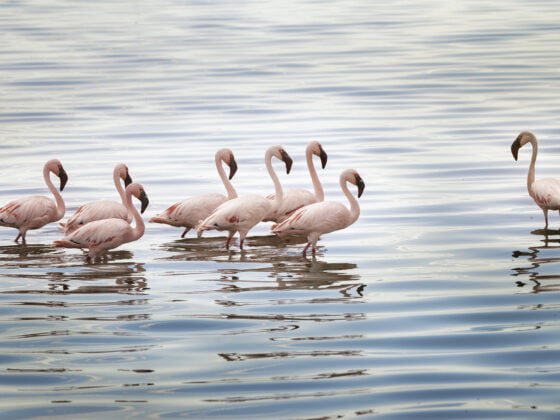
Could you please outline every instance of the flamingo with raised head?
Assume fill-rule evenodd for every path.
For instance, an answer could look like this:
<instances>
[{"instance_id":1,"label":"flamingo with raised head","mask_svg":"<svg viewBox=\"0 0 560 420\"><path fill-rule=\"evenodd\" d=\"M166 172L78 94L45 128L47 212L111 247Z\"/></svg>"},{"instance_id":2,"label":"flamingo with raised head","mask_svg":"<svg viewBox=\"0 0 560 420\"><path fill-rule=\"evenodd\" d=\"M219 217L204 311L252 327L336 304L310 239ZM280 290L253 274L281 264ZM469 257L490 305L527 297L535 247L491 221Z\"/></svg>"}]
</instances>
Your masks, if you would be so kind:
<instances>
[{"instance_id":1,"label":"flamingo with raised head","mask_svg":"<svg viewBox=\"0 0 560 420\"><path fill-rule=\"evenodd\" d=\"M324 191L313 163L313 155L320 157L322 169L325 168L327 161L327 155L322 146L318 141L311 141L306 148L306 161L309 173L313 184L314 192L303 189L290 189L283 191L283 199L281 204L276 211L271 211L262 221L273 221L279 223L285 220L296 210L306 205L323 201L324 197ZM271 194L266 198L275 199L275 194Z\"/></svg>"},{"instance_id":2,"label":"flamingo with raised head","mask_svg":"<svg viewBox=\"0 0 560 420\"><path fill-rule=\"evenodd\" d=\"M265 162L267 170L275 186L275 199L271 200L259 195L249 195L235 198L222 204L196 227L199 234L206 230L228 231L229 233L226 242L226 249L229 249L230 243L233 236L236 232L239 232L240 244L240 249L243 249L244 240L248 232L268 214L271 210L275 209L282 204L283 193L281 185L272 165L272 158L274 157L284 162L286 167L286 172L289 174L292 164L292 160L283 147L278 145L270 147L265 154Z\"/></svg>"},{"instance_id":3,"label":"flamingo with raised head","mask_svg":"<svg viewBox=\"0 0 560 420\"><path fill-rule=\"evenodd\" d=\"M125 202L125 192L120 180L124 181L125 187L132 183L128 168L123 162L115 166L113 173L113 178L116 190L121 198L121 203L115 201L105 200L97 201L85 204L78 208L74 214L68 219L66 223L60 223L61 229L63 233L67 234L92 221L110 218L119 218L125 220L130 223L132 220L132 214L128 212Z\"/></svg>"},{"instance_id":4,"label":"flamingo with raised head","mask_svg":"<svg viewBox=\"0 0 560 420\"><path fill-rule=\"evenodd\" d=\"M350 204L350 210L344 204L337 202L322 202L314 203L299 209L283 222L272 227L272 232L280 236L294 234L307 236L308 242L303 250L302 254L305 258L308 247L312 246L312 254L315 255L317 242L321 235L346 228L356 222L360 214L360 209L358 201L349 190L347 184L348 182L358 187L358 199L362 194L365 186L363 180L356 170L352 169L347 169L341 173L339 180L340 186L344 194L347 198Z\"/></svg>"},{"instance_id":5,"label":"flamingo with raised head","mask_svg":"<svg viewBox=\"0 0 560 420\"><path fill-rule=\"evenodd\" d=\"M62 191L67 182L68 178L67 174L60 161L56 159L47 161L43 168L43 177L47 186L55 198L55 202L48 197L35 195L15 200L0 208L0 225L18 229L19 233L15 239L17 243L21 237L22 243L26 243L26 234L28 230L38 229L49 223L55 222L59 220L64 216L65 210L65 204L61 195L57 190L50 179L50 172L60 178L60 191Z\"/></svg>"},{"instance_id":6,"label":"flamingo with raised head","mask_svg":"<svg viewBox=\"0 0 560 420\"><path fill-rule=\"evenodd\" d=\"M85 248L89 249L88 258L94 259L108 250L115 248L125 243L136 241L144 235L145 227L141 214L145 211L149 203L148 198L141 184L137 183L131 183L126 187L125 194L125 200L128 211L133 215L133 219L135 223L134 228L125 220L118 218L112 218L93 221L82 226L59 240L53 242L53 246L59 247L78 248ZM133 194L141 203L141 209L140 214L133 204L132 199Z\"/></svg>"},{"instance_id":7,"label":"flamingo with raised head","mask_svg":"<svg viewBox=\"0 0 560 420\"><path fill-rule=\"evenodd\" d=\"M183 239L190 229L195 228L198 224L212 213L218 206L227 201L237 197L237 192L230 181L237 171L237 165L233 153L230 149L224 148L217 151L215 155L215 163L218 173L227 192L227 196L217 193L210 193L188 198L180 202L174 204L161 213L151 218L148 222L167 224L173 226L185 228L181 236ZM225 173L222 162L229 166L229 178Z\"/></svg>"},{"instance_id":8,"label":"flamingo with raised head","mask_svg":"<svg viewBox=\"0 0 560 420\"><path fill-rule=\"evenodd\" d=\"M535 180L535 168L538 149L537 139L531 132L525 131L520 133L511 146L511 151L514 158L517 162L519 149L529 142L532 146L532 155L527 177L527 186L528 192L535 202L543 210L545 221L545 229L548 229L548 210L560 210L560 179L546 178Z\"/></svg>"}]
</instances>

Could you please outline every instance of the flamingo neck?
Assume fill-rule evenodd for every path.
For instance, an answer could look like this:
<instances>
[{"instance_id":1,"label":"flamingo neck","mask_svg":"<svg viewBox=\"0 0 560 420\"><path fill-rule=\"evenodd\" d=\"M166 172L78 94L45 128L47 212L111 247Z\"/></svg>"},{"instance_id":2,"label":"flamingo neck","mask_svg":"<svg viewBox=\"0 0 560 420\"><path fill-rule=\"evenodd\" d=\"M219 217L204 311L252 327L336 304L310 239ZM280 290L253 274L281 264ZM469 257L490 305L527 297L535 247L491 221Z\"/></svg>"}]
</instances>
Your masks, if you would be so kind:
<instances>
[{"instance_id":1,"label":"flamingo neck","mask_svg":"<svg viewBox=\"0 0 560 420\"><path fill-rule=\"evenodd\" d=\"M114 183L117 191L121 199L121 203L122 202L124 206L126 202L125 192L124 188L122 186L121 179L118 173L118 171L114 171L113 177L114 179Z\"/></svg>"},{"instance_id":2,"label":"flamingo neck","mask_svg":"<svg viewBox=\"0 0 560 420\"><path fill-rule=\"evenodd\" d=\"M276 174L272 165L272 152L267 152L265 157L266 167L269 174L274 184L275 188L275 193L273 206L274 210L279 208L283 200L283 190L281 184L277 175Z\"/></svg>"},{"instance_id":3,"label":"flamingo neck","mask_svg":"<svg viewBox=\"0 0 560 420\"><path fill-rule=\"evenodd\" d=\"M145 225L143 219L141 215L133 204L132 201L132 191L126 191L126 206L130 214L132 214L136 225L132 228L133 236L133 240L139 239L144 233L145 229Z\"/></svg>"},{"instance_id":4,"label":"flamingo neck","mask_svg":"<svg viewBox=\"0 0 560 420\"><path fill-rule=\"evenodd\" d=\"M222 164L223 159L217 156L216 155L215 162L218 173L227 192L228 201L237 197L237 193L224 170Z\"/></svg>"},{"instance_id":5,"label":"flamingo neck","mask_svg":"<svg viewBox=\"0 0 560 420\"><path fill-rule=\"evenodd\" d=\"M535 169L538 150L538 147L536 139L532 138L531 137L530 142L532 146L532 155L530 164L527 177L527 187L530 195L532 196L531 189L532 184L535 182Z\"/></svg>"},{"instance_id":6,"label":"flamingo neck","mask_svg":"<svg viewBox=\"0 0 560 420\"><path fill-rule=\"evenodd\" d=\"M43 175L46 185L53 195L55 199L56 205L56 212L55 217L50 221L53 222L58 221L64 216L65 212L65 204L63 199L60 193L57 189L53 184L50 178L50 171L46 166L43 170Z\"/></svg>"},{"instance_id":7,"label":"flamingo neck","mask_svg":"<svg viewBox=\"0 0 560 420\"><path fill-rule=\"evenodd\" d=\"M358 218L360 214L360 207L358 201L349 190L348 188L346 179L342 178L340 180L340 186L344 194L347 198L350 204L350 216L347 222L348 222L347 226L353 224Z\"/></svg>"},{"instance_id":8,"label":"flamingo neck","mask_svg":"<svg viewBox=\"0 0 560 420\"><path fill-rule=\"evenodd\" d=\"M306 152L306 158L307 166L312 180L316 201L320 202L324 200L324 192L313 162L313 154L309 148Z\"/></svg>"}]
</instances>

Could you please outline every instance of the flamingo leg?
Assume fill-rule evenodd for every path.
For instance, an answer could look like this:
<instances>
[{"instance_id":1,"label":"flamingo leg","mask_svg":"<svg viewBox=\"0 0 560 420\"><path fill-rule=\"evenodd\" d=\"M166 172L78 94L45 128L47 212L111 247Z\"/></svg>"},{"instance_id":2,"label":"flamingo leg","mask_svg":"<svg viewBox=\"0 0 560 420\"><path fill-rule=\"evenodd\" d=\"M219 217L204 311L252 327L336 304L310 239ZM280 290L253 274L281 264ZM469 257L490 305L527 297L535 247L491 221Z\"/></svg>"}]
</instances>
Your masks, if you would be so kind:
<instances>
[{"instance_id":1,"label":"flamingo leg","mask_svg":"<svg viewBox=\"0 0 560 420\"><path fill-rule=\"evenodd\" d=\"M185 227L185 229L181 235L181 238L184 238L187 233L190 229L188 226L186 229Z\"/></svg>"},{"instance_id":2,"label":"flamingo leg","mask_svg":"<svg viewBox=\"0 0 560 420\"><path fill-rule=\"evenodd\" d=\"M306 253L311 244L311 242L308 242L304 248L302 254L303 257L306 258Z\"/></svg>"},{"instance_id":3,"label":"flamingo leg","mask_svg":"<svg viewBox=\"0 0 560 420\"><path fill-rule=\"evenodd\" d=\"M21 236L21 233L19 233L15 239L14 242L18 243L19 240Z\"/></svg>"},{"instance_id":4,"label":"flamingo leg","mask_svg":"<svg viewBox=\"0 0 560 420\"><path fill-rule=\"evenodd\" d=\"M230 232L227 238L226 243L226 249L229 250L231 240L234 234L234 232Z\"/></svg>"},{"instance_id":5,"label":"flamingo leg","mask_svg":"<svg viewBox=\"0 0 560 420\"><path fill-rule=\"evenodd\" d=\"M547 208L543 208L543 210L545 221L545 230L549 229L548 228L548 210Z\"/></svg>"}]
</instances>

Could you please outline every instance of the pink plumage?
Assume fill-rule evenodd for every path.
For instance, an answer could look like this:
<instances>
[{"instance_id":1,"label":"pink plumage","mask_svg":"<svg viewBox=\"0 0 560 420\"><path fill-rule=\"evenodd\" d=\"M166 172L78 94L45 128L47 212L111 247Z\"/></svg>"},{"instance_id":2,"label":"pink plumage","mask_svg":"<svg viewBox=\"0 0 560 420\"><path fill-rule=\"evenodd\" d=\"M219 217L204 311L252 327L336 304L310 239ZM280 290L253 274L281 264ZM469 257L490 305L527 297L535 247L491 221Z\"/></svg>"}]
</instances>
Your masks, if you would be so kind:
<instances>
[{"instance_id":1,"label":"pink plumage","mask_svg":"<svg viewBox=\"0 0 560 420\"><path fill-rule=\"evenodd\" d=\"M341 173L339 180L341 188L350 203L350 209L341 203L337 202L322 202L314 203L296 210L290 217L283 222L272 227L272 232L280 236L287 235L303 235L307 236L308 242L303 251L303 256L306 256L307 249L311 246L313 255L315 255L317 242L321 235L346 228L352 224L358 219L360 212L358 201L349 190L346 184L348 182L358 187L358 199L364 191L364 182L358 173L352 169L347 169Z\"/></svg>"},{"instance_id":2,"label":"pink plumage","mask_svg":"<svg viewBox=\"0 0 560 420\"><path fill-rule=\"evenodd\" d=\"M121 199L121 203L114 201L104 200L88 203L78 208L74 214L68 219L66 223L61 223L61 230L66 234L70 233L82 226L93 221L110 218L117 218L122 219L130 223L132 220L132 215L127 209L125 202L125 193L121 183L122 179L126 188L132 181L129 173L128 168L125 164L121 163L115 166L113 173L113 180L117 191Z\"/></svg>"},{"instance_id":3,"label":"pink plumage","mask_svg":"<svg viewBox=\"0 0 560 420\"><path fill-rule=\"evenodd\" d=\"M53 246L75 248L89 248L88 257L93 259L99 256L108 250L115 248L125 243L136 241L144 234L145 226L141 215L132 203L132 194L142 202L141 210L142 214L149 204L148 198L142 186L137 183L132 183L126 187L125 194L126 205L128 210L133 216L135 226L133 227L125 220L116 218L112 218L93 221L75 230L61 239L53 242Z\"/></svg>"},{"instance_id":4,"label":"pink plumage","mask_svg":"<svg viewBox=\"0 0 560 420\"><path fill-rule=\"evenodd\" d=\"M277 209L270 212L262 221L273 221L279 223L285 220L296 210L304 206L317 202L323 201L324 197L324 192L313 163L313 155L318 156L321 161L321 165L324 170L327 162L327 155L320 143L316 141L311 141L306 148L306 162L313 186L314 190L313 192L303 189L289 189L283 191L282 202ZM276 195L271 193L267 198L274 200Z\"/></svg>"},{"instance_id":5,"label":"pink plumage","mask_svg":"<svg viewBox=\"0 0 560 420\"><path fill-rule=\"evenodd\" d=\"M180 202L174 204L161 213L151 218L148 222L167 224L173 226L185 228L181 236L184 237L191 228L195 228L199 222L203 220L207 217L220 205L227 201L237 197L237 193L230 181L237 171L237 164L231 149L224 148L217 151L215 155L215 163L218 173L227 192L227 196L217 193L210 193L188 198ZM222 166L222 161L230 167L229 178L226 174Z\"/></svg>"},{"instance_id":6,"label":"pink plumage","mask_svg":"<svg viewBox=\"0 0 560 420\"><path fill-rule=\"evenodd\" d=\"M15 239L16 243L21 237L22 243L26 243L26 234L28 230L38 229L49 223L55 222L59 220L64 216L65 210L65 204L62 197L50 179L50 173L52 173L60 178L60 191L62 191L68 179L68 177L60 161L56 159L48 161L43 168L43 177L47 186L55 198L55 203L51 199L44 196L31 196L15 200L0 208L0 225L18 229L19 233Z\"/></svg>"},{"instance_id":7,"label":"pink plumage","mask_svg":"<svg viewBox=\"0 0 560 420\"><path fill-rule=\"evenodd\" d=\"M275 200L270 200L264 197L257 195L249 195L235 198L222 204L197 226L197 231L199 234L206 230L228 231L229 233L226 243L226 248L229 249L230 243L233 236L236 232L239 232L240 244L240 249L243 249L244 240L248 232L268 214L275 209L282 202L282 189L278 178L272 166L272 158L275 157L285 163L288 174L292 164L292 160L282 146L272 146L265 152L265 161L268 172L274 183L276 196Z\"/></svg>"}]
</instances>

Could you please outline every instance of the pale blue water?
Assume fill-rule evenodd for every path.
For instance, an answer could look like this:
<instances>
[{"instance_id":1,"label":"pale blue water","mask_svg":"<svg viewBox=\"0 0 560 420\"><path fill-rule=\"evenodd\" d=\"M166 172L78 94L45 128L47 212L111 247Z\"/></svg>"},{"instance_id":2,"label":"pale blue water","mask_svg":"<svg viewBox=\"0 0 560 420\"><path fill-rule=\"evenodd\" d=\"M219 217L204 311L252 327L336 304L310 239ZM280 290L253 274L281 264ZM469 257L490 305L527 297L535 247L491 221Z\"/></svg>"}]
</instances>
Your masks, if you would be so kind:
<instances>
[{"instance_id":1,"label":"pale blue water","mask_svg":"<svg viewBox=\"0 0 560 420\"><path fill-rule=\"evenodd\" d=\"M560 10L554 1L445 2L297 1L269 2L76 2L56 0L11 2L1 5L0 90L0 204L27 194L48 194L41 177L42 163L54 156L62 161L70 177L65 193L69 216L80 204L97 199L116 199L111 177L113 165L125 161L134 180L143 184L150 198L146 219L182 198L210 191L223 192L213 164L214 151L224 146L234 150L240 169L233 181L240 194L273 192L263 164L265 148L281 143L295 160L291 175L279 174L285 188L312 188L304 164L304 148L311 139L320 141L330 157L326 169L318 171L329 200L345 201L338 187L338 174L349 166L359 171L366 183L359 220L348 229L324 236L316 261L300 258L301 244L283 244L270 236L268 223L253 229L246 252L223 250L224 236L213 232L202 239L180 239L181 229L149 224L143 239L116 249L106 263L87 264L80 251L51 248L50 243L61 236L54 224L29 234L26 248L13 244L15 229L0 228L0 411L3 418L272 418L276 419L393 418L558 418L560 377L560 231L543 232L543 215L528 196L524 184L531 151L524 147L515 163L509 146L521 130L533 130L540 141L537 177L559 176ZM551 227L560 228L559 214L552 213Z\"/></svg>"}]
</instances>

